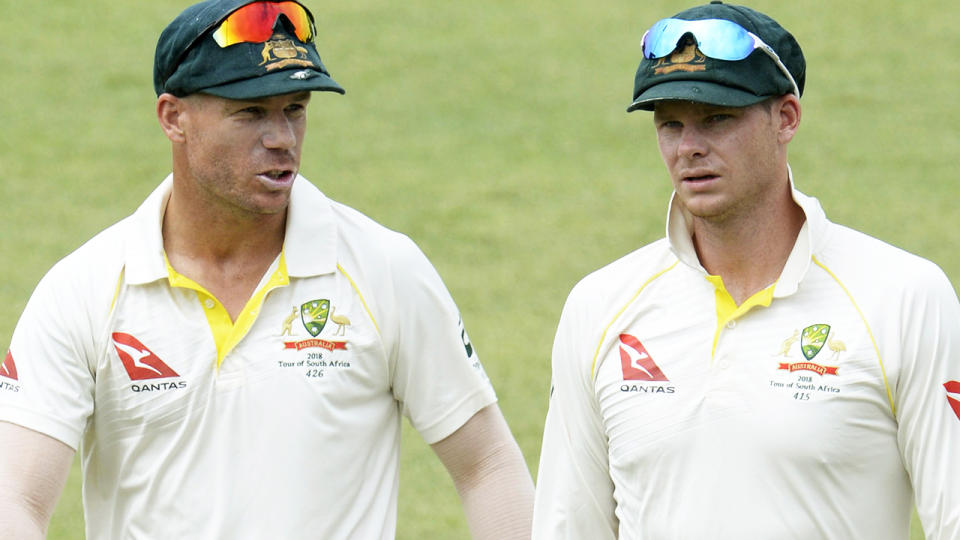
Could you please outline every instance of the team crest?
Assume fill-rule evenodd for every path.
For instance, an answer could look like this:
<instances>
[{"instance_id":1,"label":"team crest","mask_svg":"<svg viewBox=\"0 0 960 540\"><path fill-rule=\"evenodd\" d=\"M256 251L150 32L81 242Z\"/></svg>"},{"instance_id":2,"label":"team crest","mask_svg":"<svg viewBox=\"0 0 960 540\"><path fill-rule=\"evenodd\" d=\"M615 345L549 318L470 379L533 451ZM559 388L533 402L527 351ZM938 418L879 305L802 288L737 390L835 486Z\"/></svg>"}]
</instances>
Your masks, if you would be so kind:
<instances>
[{"instance_id":1,"label":"team crest","mask_svg":"<svg viewBox=\"0 0 960 540\"><path fill-rule=\"evenodd\" d=\"M328 319L330 312L330 301L326 299L319 299L303 303L300 309L301 319L307 331L314 337L318 336L323 329Z\"/></svg>"},{"instance_id":2,"label":"team crest","mask_svg":"<svg viewBox=\"0 0 960 540\"><path fill-rule=\"evenodd\" d=\"M802 332L801 339L801 349L802 353L807 360L812 360L821 350L826 343L830 330L830 325L822 324L817 324L806 327Z\"/></svg>"},{"instance_id":3,"label":"team crest","mask_svg":"<svg viewBox=\"0 0 960 540\"><path fill-rule=\"evenodd\" d=\"M654 67L654 74L661 75L679 71L686 72L697 72L706 70L706 57L698 48L696 42L688 38L684 43L679 46L673 53L666 57L658 59Z\"/></svg>"},{"instance_id":4,"label":"team crest","mask_svg":"<svg viewBox=\"0 0 960 540\"><path fill-rule=\"evenodd\" d=\"M265 43L261 52L262 58L262 62L258 65L265 66L266 71L271 71L285 68L290 66L307 67L315 67L313 62L308 58L309 52L305 47L299 46L291 39L287 38L282 34L277 34L270 40Z\"/></svg>"}]
</instances>

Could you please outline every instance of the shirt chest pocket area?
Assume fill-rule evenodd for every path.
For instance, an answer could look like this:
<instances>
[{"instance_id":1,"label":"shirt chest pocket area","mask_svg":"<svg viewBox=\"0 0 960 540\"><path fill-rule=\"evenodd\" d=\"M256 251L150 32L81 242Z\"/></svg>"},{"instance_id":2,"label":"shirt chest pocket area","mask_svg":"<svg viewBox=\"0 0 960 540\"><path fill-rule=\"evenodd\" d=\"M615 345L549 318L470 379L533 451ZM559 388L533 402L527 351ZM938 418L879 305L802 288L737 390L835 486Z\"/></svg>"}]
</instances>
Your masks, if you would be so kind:
<instances>
[{"instance_id":1,"label":"shirt chest pocket area","mask_svg":"<svg viewBox=\"0 0 960 540\"><path fill-rule=\"evenodd\" d=\"M213 371L213 366L206 362L205 375L190 367L191 362L183 352L172 349L185 349L183 342L167 348L148 344L131 333L113 332L105 349L97 372L94 417L98 438L123 439L142 436L147 431L154 435L166 429L178 429L190 410L204 400Z\"/></svg>"}]
</instances>

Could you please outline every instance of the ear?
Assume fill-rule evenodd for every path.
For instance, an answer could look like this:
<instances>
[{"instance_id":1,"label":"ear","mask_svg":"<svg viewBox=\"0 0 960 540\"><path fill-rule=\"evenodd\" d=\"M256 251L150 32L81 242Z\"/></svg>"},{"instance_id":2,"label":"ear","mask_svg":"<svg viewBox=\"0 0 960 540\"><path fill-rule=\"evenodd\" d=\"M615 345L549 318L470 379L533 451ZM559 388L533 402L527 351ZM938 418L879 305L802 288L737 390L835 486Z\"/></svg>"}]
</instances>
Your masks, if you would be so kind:
<instances>
[{"instance_id":1,"label":"ear","mask_svg":"<svg viewBox=\"0 0 960 540\"><path fill-rule=\"evenodd\" d=\"M159 96L156 105L156 113L161 129L170 141L176 143L181 143L185 142L184 131L181 125L183 113L186 107L186 102L182 99L168 93L164 93Z\"/></svg>"},{"instance_id":2,"label":"ear","mask_svg":"<svg viewBox=\"0 0 960 540\"><path fill-rule=\"evenodd\" d=\"M799 127L802 114L801 106L798 97L792 94L787 94L780 97L776 102L774 110L775 116L779 121L778 128L778 139L781 144L789 143L795 135Z\"/></svg>"}]
</instances>

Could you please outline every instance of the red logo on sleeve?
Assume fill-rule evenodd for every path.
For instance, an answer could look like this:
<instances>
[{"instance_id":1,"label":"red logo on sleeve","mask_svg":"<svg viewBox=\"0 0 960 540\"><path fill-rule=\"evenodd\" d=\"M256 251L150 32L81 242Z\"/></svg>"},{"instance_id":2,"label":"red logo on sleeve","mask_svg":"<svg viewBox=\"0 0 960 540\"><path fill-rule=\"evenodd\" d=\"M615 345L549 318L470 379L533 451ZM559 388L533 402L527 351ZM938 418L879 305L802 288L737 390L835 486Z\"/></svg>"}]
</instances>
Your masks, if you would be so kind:
<instances>
[{"instance_id":1,"label":"red logo on sleeve","mask_svg":"<svg viewBox=\"0 0 960 540\"><path fill-rule=\"evenodd\" d=\"M6 377L14 380L18 380L18 376L16 367L12 353L8 350L6 354L5 359L2 365L0 365L0 376Z\"/></svg>"},{"instance_id":2,"label":"red logo on sleeve","mask_svg":"<svg viewBox=\"0 0 960 540\"><path fill-rule=\"evenodd\" d=\"M653 360L640 341L634 336L627 334L620 334L620 355L624 380L659 381L665 381L669 380Z\"/></svg>"},{"instance_id":3,"label":"red logo on sleeve","mask_svg":"<svg viewBox=\"0 0 960 540\"><path fill-rule=\"evenodd\" d=\"M131 380L140 380L179 377L177 373L167 365L155 354L133 336L123 333L113 333L112 336L115 348Z\"/></svg>"},{"instance_id":4,"label":"red logo on sleeve","mask_svg":"<svg viewBox=\"0 0 960 540\"><path fill-rule=\"evenodd\" d=\"M949 381L943 385L947 392L947 398L948 402L959 419L960 419L960 381Z\"/></svg>"}]
</instances>

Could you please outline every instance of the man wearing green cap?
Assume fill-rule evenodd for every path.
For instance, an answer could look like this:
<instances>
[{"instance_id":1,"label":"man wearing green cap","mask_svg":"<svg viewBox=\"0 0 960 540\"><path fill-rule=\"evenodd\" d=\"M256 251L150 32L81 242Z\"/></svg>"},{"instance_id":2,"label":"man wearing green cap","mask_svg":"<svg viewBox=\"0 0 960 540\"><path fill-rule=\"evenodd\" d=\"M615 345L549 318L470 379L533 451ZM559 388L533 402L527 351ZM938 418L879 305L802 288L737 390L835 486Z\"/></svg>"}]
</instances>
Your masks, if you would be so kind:
<instances>
[{"instance_id":1,"label":"man wearing green cap","mask_svg":"<svg viewBox=\"0 0 960 540\"><path fill-rule=\"evenodd\" d=\"M412 241L331 200L298 174L311 91L343 92L321 62L315 46L313 15L297 1L208 0L184 10L161 34L156 51L154 76L159 124L172 145L173 172L135 212L58 263L39 284L17 326L0 371L0 537L41 539L77 448L83 461L86 539L131 538L393 538L395 529L401 416L406 416L446 465L461 496L471 531L477 539L529 538L533 486L525 462L497 406L496 397L464 329L458 310L435 270Z\"/></svg>"},{"instance_id":2,"label":"man wearing green cap","mask_svg":"<svg viewBox=\"0 0 960 540\"><path fill-rule=\"evenodd\" d=\"M960 539L960 328L960 304L948 279L934 264L828 220L817 200L796 191L786 151L799 126L806 65L797 40L770 17L745 7L712 2L657 22L646 32L630 110L652 110L660 151L674 186L664 237L585 277L570 294L561 317L553 350L553 383L540 464L534 514L534 538L717 539L907 539L913 502L929 539Z\"/></svg>"}]
</instances>

